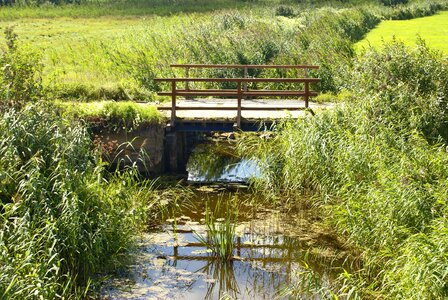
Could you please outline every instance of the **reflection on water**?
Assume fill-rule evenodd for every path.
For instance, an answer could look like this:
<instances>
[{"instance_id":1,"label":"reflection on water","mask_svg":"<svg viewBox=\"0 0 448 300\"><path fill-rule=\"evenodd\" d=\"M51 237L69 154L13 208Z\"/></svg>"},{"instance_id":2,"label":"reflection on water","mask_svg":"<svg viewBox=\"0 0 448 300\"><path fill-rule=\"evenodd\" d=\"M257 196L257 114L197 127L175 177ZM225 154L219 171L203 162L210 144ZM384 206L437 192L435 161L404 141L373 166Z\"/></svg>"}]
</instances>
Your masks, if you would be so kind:
<instances>
[{"instance_id":1,"label":"reflection on water","mask_svg":"<svg viewBox=\"0 0 448 300\"><path fill-rule=\"evenodd\" d=\"M191 155L187 166L188 176L188 180L192 182L247 182L252 178L260 177L261 172L255 160L242 158L236 155L235 151L230 143L221 141L210 144L201 144L196 147Z\"/></svg>"},{"instance_id":2,"label":"reflection on water","mask_svg":"<svg viewBox=\"0 0 448 300\"><path fill-rule=\"evenodd\" d=\"M214 258L210 252L197 241L194 234L205 234L206 228L201 222L200 206L183 212L182 217L168 220L157 232L149 233L143 238L134 264L130 266L129 273L123 278L114 278L102 294L111 299L220 299L225 296L231 299L275 299L285 286L301 279L295 277L296 272L302 268L302 262L305 256L309 256L308 264L328 282L332 276L330 267L342 264L344 253L340 251L341 245L330 236L323 236L306 214L298 213L293 214L268 209L258 212L249 219L239 222L236 229L236 243L232 260L225 263ZM318 256L308 255L316 249L322 254Z\"/></svg>"},{"instance_id":3,"label":"reflection on water","mask_svg":"<svg viewBox=\"0 0 448 300\"><path fill-rule=\"evenodd\" d=\"M329 284L334 276L333 267L347 266L347 254L342 243L333 235L321 227L314 214L306 211L286 212L252 206L255 195L242 191L241 186L239 192L234 192L208 185L197 188L189 206L184 208L179 217L169 219L155 231L147 234L141 239L140 244L134 255L134 262L125 273L109 280L102 290L102 297L108 299L274 299L281 298L279 294L286 286L300 282L299 271L304 269L304 264L318 274L324 286ZM257 164L239 159L227 144L226 146L204 145L197 148L188 163L189 181L247 181L252 176L260 176ZM239 205L238 222L235 231L235 244L232 261L224 262L212 256L211 251L198 242L196 235L207 235L204 219L205 202L215 203L219 200L229 201L235 197Z\"/></svg>"}]
</instances>

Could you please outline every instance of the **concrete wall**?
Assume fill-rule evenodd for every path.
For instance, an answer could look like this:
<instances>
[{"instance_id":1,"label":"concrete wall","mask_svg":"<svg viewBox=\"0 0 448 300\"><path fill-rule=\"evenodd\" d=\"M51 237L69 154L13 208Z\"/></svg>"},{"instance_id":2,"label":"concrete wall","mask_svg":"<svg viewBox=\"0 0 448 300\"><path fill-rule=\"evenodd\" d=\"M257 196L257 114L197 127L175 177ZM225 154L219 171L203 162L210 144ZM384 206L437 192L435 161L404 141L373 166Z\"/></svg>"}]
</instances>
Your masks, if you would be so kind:
<instances>
[{"instance_id":1,"label":"concrete wall","mask_svg":"<svg viewBox=\"0 0 448 300\"><path fill-rule=\"evenodd\" d=\"M135 164L138 168L141 174L150 177L158 176L165 173L184 175L187 173L186 168L189 156L195 145L202 140L204 134L193 132L171 132L163 125L155 125L145 124L131 131L127 131L122 129L118 130L102 125L92 127L94 144L102 150L103 158L110 163L112 169L119 167L122 168Z\"/></svg>"},{"instance_id":2,"label":"concrete wall","mask_svg":"<svg viewBox=\"0 0 448 300\"><path fill-rule=\"evenodd\" d=\"M131 131L127 131L122 129L116 130L103 126L98 126L93 128L94 138L94 144L102 149L104 158L111 163L111 167L116 168L119 164L120 168L136 164L141 174L148 176L156 176L165 172L165 153L164 146L165 130L164 125L141 124L138 128Z\"/></svg>"}]
</instances>

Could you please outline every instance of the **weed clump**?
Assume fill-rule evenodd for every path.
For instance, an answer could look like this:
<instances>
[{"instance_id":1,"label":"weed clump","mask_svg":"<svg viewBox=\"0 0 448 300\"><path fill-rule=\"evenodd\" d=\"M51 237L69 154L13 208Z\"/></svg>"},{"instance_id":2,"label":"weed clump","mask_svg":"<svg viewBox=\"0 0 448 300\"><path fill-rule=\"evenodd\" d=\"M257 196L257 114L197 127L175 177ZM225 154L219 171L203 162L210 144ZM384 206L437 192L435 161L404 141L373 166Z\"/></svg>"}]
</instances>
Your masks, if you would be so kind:
<instances>
[{"instance_id":1,"label":"weed clump","mask_svg":"<svg viewBox=\"0 0 448 300\"><path fill-rule=\"evenodd\" d=\"M216 201L213 211L211 208L210 201L206 202L205 217L206 232L205 236L198 234L195 235L196 239L213 252L211 254L218 259L224 261L230 261L233 257L233 251L235 246L236 240L235 232L237 223L238 211L236 207L235 199L231 199L226 204L223 196ZM218 217L223 214L223 219Z\"/></svg>"},{"instance_id":2,"label":"weed clump","mask_svg":"<svg viewBox=\"0 0 448 300\"><path fill-rule=\"evenodd\" d=\"M293 17L295 14L294 10L292 7L283 5L281 5L276 8L275 13L276 16Z\"/></svg>"}]
</instances>

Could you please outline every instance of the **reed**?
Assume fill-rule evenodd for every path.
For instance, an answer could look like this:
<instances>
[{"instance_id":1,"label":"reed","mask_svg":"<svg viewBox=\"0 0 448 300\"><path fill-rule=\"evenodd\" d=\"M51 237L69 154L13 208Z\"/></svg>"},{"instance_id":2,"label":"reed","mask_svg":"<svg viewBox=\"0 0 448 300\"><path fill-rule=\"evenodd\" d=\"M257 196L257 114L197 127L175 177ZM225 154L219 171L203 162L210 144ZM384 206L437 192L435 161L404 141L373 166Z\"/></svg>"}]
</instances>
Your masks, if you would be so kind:
<instances>
[{"instance_id":1,"label":"reed","mask_svg":"<svg viewBox=\"0 0 448 300\"><path fill-rule=\"evenodd\" d=\"M448 268L446 257L446 225L448 162L446 147L448 139L448 113L447 109L448 83L448 69L440 53L430 50L422 41L417 48L410 49L398 42L385 45L381 51L371 49L354 61L353 69L346 74L352 83L346 86L350 93L343 106L330 111L277 125L277 133L268 139L253 138L241 144L243 153L255 152L266 175L254 184L261 192L265 192L268 198L294 202L300 201L298 196L304 193L312 195L313 205L321 208L327 221L349 238L350 242L364 250L364 261L362 270L350 276L342 276L340 293L344 294L353 289L361 298L382 297L414 299L443 299L447 297L446 282L446 272L440 271Z\"/></svg>"},{"instance_id":2,"label":"reed","mask_svg":"<svg viewBox=\"0 0 448 300\"><path fill-rule=\"evenodd\" d=\"M235 232L238 215L238 210L234 199L228 199L227 197L221 196L216 202L213 209L211 209L210 201L206 201L205 214L205 221L206 231L205 236L200 234L195 234L195 238L206 247L212 251L212 255L218 259L224 261L228 261L232 260L236 239Z\"/></svg>"},{"instance_id":3,"label":"reed","mask_svg":"<svg viewBox=\"0 0 448 300\"><path fill-rule=\"evenodd\" d=\"M24 299L30 296L47 299L58 298L83 298L90 290L90 284L95 282L95 273L113 269L119 263L126 247L132 244L132 236L142 225L146 217L146 208L151 198L147 183L138 183L138 177L132 170L107 176L98 154L92 152L90 137L82 126L68 123L49 111L48 104L39 103L19 112L12 110L5 112L0 121L0 211L1 215L0 224L0 296L6 299Z\"/></svg>"}]
</instances>

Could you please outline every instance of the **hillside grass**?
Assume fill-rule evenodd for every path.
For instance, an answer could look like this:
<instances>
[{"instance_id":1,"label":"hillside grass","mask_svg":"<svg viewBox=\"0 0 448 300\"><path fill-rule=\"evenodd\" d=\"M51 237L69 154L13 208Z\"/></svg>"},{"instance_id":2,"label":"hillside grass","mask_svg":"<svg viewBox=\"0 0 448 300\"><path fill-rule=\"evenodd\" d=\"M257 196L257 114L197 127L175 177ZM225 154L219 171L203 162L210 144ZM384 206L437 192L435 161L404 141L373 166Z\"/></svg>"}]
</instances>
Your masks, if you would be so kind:
<instances>
[{"instance_id":1,"label":"hillside grass","mask_svg":"<svg viewBox=\"0 0 448 300\"><path fill-rule=\"evenodd\" d=\"M240 10L254 10L269 8L275 8L280 5L290 6L296 9L313 8L317 8L325 6L338 7L351 7L355 5L368 4L372 1L364 0L350 0L346 1L328 0L305 1L289 0L178 0L133 0L115 1L105 0L95 1L88 0L81 1L81 5L71 4L54 5L50 4L45 4L38 6L0 6L0 19L5 20L11 20L27 18L58 18L62 17L73 18L94 18L103 17L126 18L156 16L169 16L193 13L208 13L223 10L235 9Z\"/></svg>"},{"instance_id":2,"label":"hillside grass","mask_svg":"<svg viewBox=\"0 0 448 300\"><path fill-rule=\"evenodd\" d=\"M384 42L388 42L394 39L401 41L408 45L415 45L419 37L425 40L425 42L431 47L443 51L445 55L448 55L448 11L444 11L432 16L408 20L389 20L383 21L374 29L367 34L366 37L355 45L357 52L360 52L364 49L370 46L378 49Z\"/></svg>"},{"instance_id":3,"label":"hillside grass","mask_svg":"<svg viewBox=\"0 0 448 300\"><path fill-rule=\"evenodd\" d=\"M286 64L315 63L320 65L328 53L321 52L323 48L342 52L351 51L345 41L337 41L335 45L327 38L331 36L352 34L353 26L362 33L376 21L369 21L369 14L354 8L346 10L322 8L312 13L300 15L290 18L275 15L275 7L262 7L252 10L229 10L168 16L156 16L121 18L110 16L98 18L63 18L41 19L27 18L0 22L1 30L12 24L22 43L43 52L43 85L48 96L52 98L82 100L156 100L156 91L164 88L152 82L154 77L182 75L183 70L173 70L168 67L172 63L230 63L253 64L275 63ZM340 33L337 25L350 18L356 25L346 24L347 30ZM328 14L336 23L321 29L328 20ZM306 27L310 28L309 33L303 34ZM332 61L339 56L333 54ZM365 24L364 18L370 23Z\"/></svg>"},{"instance_id":4,"label":"hillside grass","mask_svg":"<svg viewBox=\"0 0 448 300\"><path fill-rule=\"evenodd\" d=\"M195 0L172 1L152 0L148 1L132 0L56 6L44 5L37 7L0 7L0 30L13 25L21 44L28 44L32 48L43 53L43 87L48 98L82 101L103 100L139 100L152 101L157 99L156 92L164 87L152 81L154 77L182 76L182 70L171 70L168 66L172 63L193 63L292 64L309 63L322 65L319 75L322 79L322 91L337 91L339 69L355 55L351 45L360 39L383 18L411 18L416 16L432 14L446 4L445 0L429 1L412 0L410 6L386 7L366 1L318 1L308 2L276 0L242 1L219 0L215 1ZM297 76L297 74L277 74L256 71L259 76ZM207 75L234 75L215 72ZM286 11L289 15L281 16Z\"/></svg>"}]
</instances>

